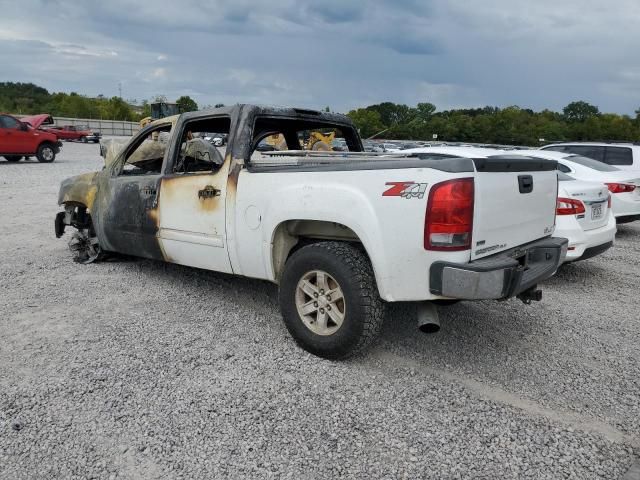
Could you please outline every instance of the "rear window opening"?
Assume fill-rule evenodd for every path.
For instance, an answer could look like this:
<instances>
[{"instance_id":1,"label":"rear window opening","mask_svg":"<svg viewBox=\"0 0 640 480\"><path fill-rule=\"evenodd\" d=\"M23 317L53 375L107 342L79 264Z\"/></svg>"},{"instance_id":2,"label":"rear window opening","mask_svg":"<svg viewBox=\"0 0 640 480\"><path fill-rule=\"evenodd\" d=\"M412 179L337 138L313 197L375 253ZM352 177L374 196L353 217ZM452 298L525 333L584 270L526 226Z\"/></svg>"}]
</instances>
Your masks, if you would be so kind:
<instances>
[{"instance_id":1,"label":"rear window opening","mask_svg":"<svg viewBox=\"0 0 640 480\"><path fill-rule=\"evenodd\" d=\"M252 140L252 145L250 162L261 165L270 164L297 163L291 156L279 157L267 154L270 152L305 151L318 153L345 152L361 152L362 148L359 138L354 129L348 126L337 126L333 124L304 119L283 119L270 117L264 118L259 117L255 121Z\"/></svg>"}]
</instances>

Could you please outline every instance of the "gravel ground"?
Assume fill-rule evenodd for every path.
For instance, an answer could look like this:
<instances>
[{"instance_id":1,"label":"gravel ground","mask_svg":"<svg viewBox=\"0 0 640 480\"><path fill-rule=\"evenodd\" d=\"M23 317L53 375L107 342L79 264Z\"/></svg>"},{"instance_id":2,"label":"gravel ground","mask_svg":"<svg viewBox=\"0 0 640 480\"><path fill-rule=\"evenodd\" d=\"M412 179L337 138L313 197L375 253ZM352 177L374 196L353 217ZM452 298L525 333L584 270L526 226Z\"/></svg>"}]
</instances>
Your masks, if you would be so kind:
<instances>
[{"instance_id":1,"label":"gravel ground","mask_svg":"<svg viewBox=\"0 0 640 480\"><path fill-rule=\"evenodd\" d=\"M616 247L600 257L565 267L544 286L544 302L525 307L519 301L467 303L441 309L442 332L427 337L416 330L410 304L391 307L380 343L366 356L340 363L317 359L294 346L279 317L275 285L145 260L120 260L85 266L72 263L65 239L56 240L52 228L59 182L65 177L101 168L97 145L67 144L54 164L0 162L0 211L4 226L0 242L1 315L0 320L0 479L67 478L550 478L637 478L630 470L640 452L640 361L638 291L640 224L620 226Z\"/></svg>"}]
</instances>

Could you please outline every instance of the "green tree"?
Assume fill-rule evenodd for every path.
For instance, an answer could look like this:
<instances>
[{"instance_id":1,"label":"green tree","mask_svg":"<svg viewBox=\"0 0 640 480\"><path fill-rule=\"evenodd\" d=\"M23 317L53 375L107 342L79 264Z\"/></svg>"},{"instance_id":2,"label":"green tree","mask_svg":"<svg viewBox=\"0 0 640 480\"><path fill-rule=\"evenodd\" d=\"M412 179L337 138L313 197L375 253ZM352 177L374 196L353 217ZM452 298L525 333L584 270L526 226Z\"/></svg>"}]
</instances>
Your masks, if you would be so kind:
<instances>
[{"instance_id":1,"label":"green tree","mask_svg":"<svg viewBox=\"0 0 640 480\"><path fill-rule=\"evenodd\" d=\"M568 122L583 122L592 117L597 116L600 114L598 107L583 101L576 101L568 104L563 110L564 116Z\"/></svg>"},{"instance_id":2,"label":"green tree","mask_svg":"<svg viewBox=\"0 0 640 480\"><path fill-rule=\"evenodd\" d=\"M397 104L390 102L385 102L378 104L366 107L367 110L375 111L380 115L380 119L383 124L388 127L405 123L407 123L415 117L415 109L403 104Z\"/></svg>"},{"instance_id":3,"label":"green tree","mask_svg":"<svg viewBox=\"0 0 640 480\"><path fill-rule=\"evenodd\" d=\"M416 107L416 116L421 119L426 121L435 113L436 109L436 105L426 102L428 103L418 103Z\"/></svg>"},{"instance_id":4,"label":"green tree","mask_svg":"<svg viewBox=\"0 0 640 480\"><path fill-rule=\"evenodd\" d=\"M378 112L363 108L351 111L346 114L354 123L359 130L362 137L367 138L385 129L385 127L382 123Z\"/></svg>"},{"instance_id":5,"label":"green tree","mask_svg":"<svg viewBox=\"0 0 640 480\"><path fill-rule=\"evenodd\" d=\"M176 102L178 109L180 113L189 112L198 110L198 106L196 102L192 98L188 96L181 96Z\"/></svg>"}]
</instances>

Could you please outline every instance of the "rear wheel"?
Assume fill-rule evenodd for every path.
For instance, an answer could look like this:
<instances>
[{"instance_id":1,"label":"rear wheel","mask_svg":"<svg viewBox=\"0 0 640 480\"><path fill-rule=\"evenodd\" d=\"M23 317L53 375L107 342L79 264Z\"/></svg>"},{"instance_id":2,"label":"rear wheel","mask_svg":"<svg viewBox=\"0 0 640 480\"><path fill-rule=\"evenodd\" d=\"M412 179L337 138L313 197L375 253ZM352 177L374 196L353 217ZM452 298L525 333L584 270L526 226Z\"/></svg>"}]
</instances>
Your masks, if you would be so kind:
<instances>
[{"instance_id":1,"label":"rear wheel","mask_svg":"<svg viewBox=\"0 0 640 480\"><path fill-rule=\"evenodd\" d=\"M12 155L7 156L5 155L4 157L7 161L12 162L19 162L24 157L20 156L16 156Z\"/></svg>"},{"instance_id":2,"label":"rear wheel","mask_svg":"<svg viewBox=\"0 0 640 480\"><path fill-rule=\"evenodd\" d=\"M39 162L44 163L52 163L55 159L55 151L52 145L48 143L44 143L38 147L37 151L36 156Z\"/></svg>"},{"instance_id":3,"label":"rear wheel","mask_svg":"<svg viewBox=\"0 0 640 480\"><path fill-rule=\"evenodd\" d=\"M351 244L336 242L321 242L304 247L294 253L287 261L280 284L279 295L281 310L286 327L299 346L313 354L330 359L343 359L362 351L368 347L379 334L383 320L383 303L379 296L372 267L366 254Z\"/></svg>"}]
</instances>

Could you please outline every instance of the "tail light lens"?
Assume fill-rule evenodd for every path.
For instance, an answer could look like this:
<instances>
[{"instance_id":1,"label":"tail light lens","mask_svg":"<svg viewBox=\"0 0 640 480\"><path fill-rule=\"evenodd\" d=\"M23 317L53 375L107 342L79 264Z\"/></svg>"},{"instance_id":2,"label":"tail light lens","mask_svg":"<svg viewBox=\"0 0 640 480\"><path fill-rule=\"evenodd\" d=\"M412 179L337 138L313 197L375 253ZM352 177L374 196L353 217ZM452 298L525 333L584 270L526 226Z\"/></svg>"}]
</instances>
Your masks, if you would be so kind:
<instances>
[{"instance_id":1,"label":"tail light lens","mask_svg":"<svg viewBox=\"0 0 640 480\"><path fill-rule=\"evenodd\" d=\"M615 194L616 193L626 193L635 191L636 185L617 183L606 183L607 186L610 192Z\"/></svg>"},{"instance_id":2,"label":"tail light lens","mask_svg":"<svg viewBox=\"0 0 640 480\"><path fill-rule=\"evenodd\" d=\"M585 213L585 207L583 203L579 200L569 198L557 197L556 215L575 215Z\"/></svg>"},{"instance_id":3,"label":"tail light lens","mask_svg":"<svg viewBox=\"0 0 640 480\"><path fill-rule=\"evenodd\" d=\"M426 209L424 235L424 246L425 250L444 251L457 251L470 249L473 225L474 203L474 178L464 178L451 180L434 185L430 191Z\"/></svg>"}]
</instances>

